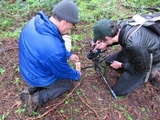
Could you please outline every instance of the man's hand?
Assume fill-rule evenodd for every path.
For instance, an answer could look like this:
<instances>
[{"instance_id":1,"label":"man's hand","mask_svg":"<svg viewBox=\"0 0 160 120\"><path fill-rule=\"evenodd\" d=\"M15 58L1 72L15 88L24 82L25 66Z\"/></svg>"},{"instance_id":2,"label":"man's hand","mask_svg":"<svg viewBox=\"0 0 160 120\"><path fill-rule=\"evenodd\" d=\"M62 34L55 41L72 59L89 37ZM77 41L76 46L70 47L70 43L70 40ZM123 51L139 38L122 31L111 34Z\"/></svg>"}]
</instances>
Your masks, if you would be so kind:
<instances>
[{"instance_id":1,"label":"man's hand","mask_svg":"<svg viewBox=\"0 0 160 120\"><path fill-rule=\"evenodd\" d=\"M79 57L75 54L72 54L69 59L70 60L73 62L78 62L79 61Z\"/></svg>"},{"instance_id":2,"label":"man's hand","mask_svg":"<svg viewBox=\"0 0 160 120\"><path fill-rule=\"evenodd\" d=\"M107 45L106 43L101 41L102 42L98 41L97 42L92 44L92 46L95 46L93 50L100 49L101 50L105 50Z\"/></svg>"},{"instance_id":3,"label":"man's hand","mask_svg":"<svg viewBox=\"0 0 160 120\"><path fill-rule=\"evenodd\" d=\"M80 61L79 60L79 58L76 54L72 54L69 59L70 60L75 63L76 62ZM81 77L81 71L77 70L80 74Z\"/></svg>"},{"instance_id":4,"label":"man's hand","mask_svg":"<svg viewBox=\"0 0 160 120\"><path fill-rule=\"evenodd\" d=\"M122 63L117 61L113 61L113 62L110 66L115 69L117 69L122 68Z\"/></svg>"}]
</instances>

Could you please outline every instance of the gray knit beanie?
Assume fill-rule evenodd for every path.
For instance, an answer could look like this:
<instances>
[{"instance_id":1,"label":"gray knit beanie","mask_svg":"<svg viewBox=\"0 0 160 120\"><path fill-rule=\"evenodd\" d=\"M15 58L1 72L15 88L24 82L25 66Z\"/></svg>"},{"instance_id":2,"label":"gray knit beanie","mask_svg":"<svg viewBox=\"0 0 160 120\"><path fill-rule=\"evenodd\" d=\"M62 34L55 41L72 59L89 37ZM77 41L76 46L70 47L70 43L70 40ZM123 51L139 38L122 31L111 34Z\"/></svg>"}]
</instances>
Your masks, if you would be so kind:
<instances>
[{"instance_id":1,"label":"gray knit beanie","mask_svg":"<svg viewBox=\"0 0 160 120\"><path fill-rule=\"evenodd\" d=\"M60 2L53 8L52 12L64 20L69 22L75 24L79 22L78 15L78 9L76 4L70 0L64 0Z\"/></svg>"}]
</instances>

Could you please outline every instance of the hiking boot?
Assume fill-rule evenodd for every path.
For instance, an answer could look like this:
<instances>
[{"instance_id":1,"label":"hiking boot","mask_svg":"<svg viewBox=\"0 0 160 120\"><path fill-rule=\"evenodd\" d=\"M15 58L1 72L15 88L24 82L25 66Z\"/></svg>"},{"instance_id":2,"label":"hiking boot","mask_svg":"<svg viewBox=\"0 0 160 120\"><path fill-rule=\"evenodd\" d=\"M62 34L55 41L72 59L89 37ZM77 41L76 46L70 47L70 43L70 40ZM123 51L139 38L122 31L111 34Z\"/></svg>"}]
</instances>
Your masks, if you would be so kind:
<instances>
[{"instance_id":1,"label":"hiking boot","mask_svg":"<svg viewBox=\"0 0 160 120\"><path fill-rule=\"evenodd\" d=\"M38 99L38 97L34 95L29 95L31 94L27 91L22 91L19 95L20 98L22 102L22 104L25 104L26 106L26 110L29 114L33 111L35 111L38 107L37 103Z\"/></svg>"},{"instance_id":2,"label":"hiking boot","mask_svg":"<svg viewBox=\"0 0 160 120\"><path fill-rule=\"evenodd\" d=\"M38 96L36 92L35 94L31 95L32 105L32 109L35 110L39 107L38 102Z\"/></svg>"},{"instance_id":3,"label":"hiking boot","mask_svg":"<svg viewBox=\"0 0 160 120\"><path fill-rule=\"evenodd\" d=\"M30 95L28 91L27 90L23 90L19 95L20 98L22 103L23 104L27 103L28 99L30 96L28 95Z\"/></svg>"},{"instance_id":4,"label":"hiking boot","mask_svg":"<svg viewBox=\"0 0 160 120\"><path fill-rule=\"evenodd\" d=\"M150 82L153 86L160 87L160 62L159 65L158 63L152 72L151 78Z\"/></svg>"},{"instance_id":5,"label":"hiking boot","mask_svg":"<svg viewBox=\"0 0 160 120\"><path fill-rule=\"evenodd\" d=\"M24 91L28 91L30 95L35 93L37 91L37 87L30 86L26 88L25 87Z\"/></svg>"}]
</instances>

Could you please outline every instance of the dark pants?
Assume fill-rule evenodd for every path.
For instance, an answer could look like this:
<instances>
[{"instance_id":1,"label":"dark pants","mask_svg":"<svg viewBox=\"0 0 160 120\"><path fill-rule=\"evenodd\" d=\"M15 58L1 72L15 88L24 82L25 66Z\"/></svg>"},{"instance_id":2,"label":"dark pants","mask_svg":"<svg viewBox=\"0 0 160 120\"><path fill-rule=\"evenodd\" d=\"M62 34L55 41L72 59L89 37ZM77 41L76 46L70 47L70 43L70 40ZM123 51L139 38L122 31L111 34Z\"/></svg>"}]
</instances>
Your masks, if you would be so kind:
<instances>
[{"instance_id":1,"label":"dark pants","mask_svg":"<svg viewBox=\"0 0 160 120\"><path fill-rule=\"evenodd\" d=\"M48 101L53 99L59 96L64 93L72 87L73 83L73 81L71 80L61 79L56 81L52 84L44 87L34 87L34 94L31 95L33 96L37 96L38 100L37 99L37 103L40 107L42 105Z\"/></svg>"},{"instance_id":2,"label":"dark pants","mask_svg":"<svg viewBox=\"0 0 160 120\"><path fill-rule=\"evenodd\" d=\"M123 70L123 72L119 79L115 84L112 89L113 89L113 90L117 96L121 96L126 95L134 90L138 87L143 84L146 76L146 73L132 73L128 71ZM118 52L112 55L107 56L106 59L106 63L109 63L115 60L117 60L117 61L125 63L125 62L130 61L130 57L129 59L123 51L119 51L121 52Z\"/></svg>"}]
</instances>

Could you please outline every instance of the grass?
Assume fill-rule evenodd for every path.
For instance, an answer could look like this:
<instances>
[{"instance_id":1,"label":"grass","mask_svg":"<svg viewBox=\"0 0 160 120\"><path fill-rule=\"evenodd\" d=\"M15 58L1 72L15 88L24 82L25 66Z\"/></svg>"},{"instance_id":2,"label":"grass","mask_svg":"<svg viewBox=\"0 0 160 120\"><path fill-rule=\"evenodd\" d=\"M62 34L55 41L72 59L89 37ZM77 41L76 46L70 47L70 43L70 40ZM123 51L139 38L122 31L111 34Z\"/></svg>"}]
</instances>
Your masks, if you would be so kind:
<instances>
[{"instance_id":1,"label":"grass","mask_svg":"<svg viewBox=\"0 0 160 120\"><path fill-rule=\"evenodd\" d=\"M113 105L115 109L123 113L124 115L127 119L128 120L133 120L132 116L129 114L125 108L125 105L124 107L120 105L115 104Z\"/></svg>"},{"instance_id":2,"label":"grass","mask_svg":"<svg viewBox=\"0 0 160 120\"><path fill-rule=\"evenodd\" d=\"M26 23L29 19L31 19L35 14L36 16L37 11L42 10L49 16L51 14L52 6L53 5L54 5L61 0L25 0L27 1L18 0L14 3L10 3L10 1L1 0L0 3L0 18L1 16L0 23L1 28L0 31L0 39L11 38L18 38L20 32L22 28ZM117 0L110 0L106 1L102 0L88 0L84 1L78 0L73 0L78 3L77 4L79 9L80 16L80 20L88 23L88 26L84 26L87 27L92 27L93 25L97 20L102 18L119 19L119 17L124 18L126 17L125 14L118 15L117 11L115 10L117 6L116 7ZM128 6L127 5L131 7L134 12L135 8L135 4L137 6L142 6L136 8L140 8L136 11L138 12L146 12L145 8L149 6L154 6L160 4L160 2L155 0L151 1L147 0L143 0L139 2L138 0L126 0L122 0L122 4L126 6ZM82 39L83 35L78 35L81 36ZM92 33L90 33L91 37ZM85 27L84 30L85 32Z\"/></svg>"}]
</instances>

